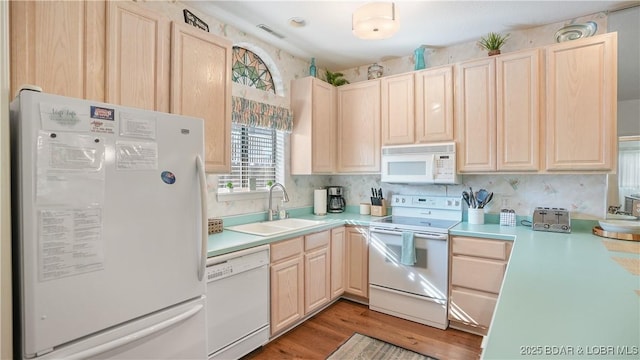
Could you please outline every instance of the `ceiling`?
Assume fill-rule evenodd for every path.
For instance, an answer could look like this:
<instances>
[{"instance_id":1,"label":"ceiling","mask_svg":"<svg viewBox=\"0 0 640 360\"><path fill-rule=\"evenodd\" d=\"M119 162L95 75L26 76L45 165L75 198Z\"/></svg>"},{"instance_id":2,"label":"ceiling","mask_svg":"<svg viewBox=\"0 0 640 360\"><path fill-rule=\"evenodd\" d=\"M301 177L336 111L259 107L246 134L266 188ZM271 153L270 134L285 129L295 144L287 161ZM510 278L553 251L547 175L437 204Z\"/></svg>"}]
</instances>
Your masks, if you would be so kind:
<instances>
[{"instance_id":1,"label":"ceiling","mask_svg":"<svg viewBox=\"0 0 640 360\"><path fill-rule=\"evenodd\" d=\"M412 54L414 49L420 46L441 47L472 41L489 32L505 32L548 24L605 11L616 10L638 4L638 1L400 1L395 1L401 28L392 38L383 40L360 40L351 33L351 14L366 1L210 1L196 0L183 3L300 58L315 57L317 66L336 71ZM285 38L280 39L256 26L262 23ZM290 26L291 18L302 18L307 24L303 27Z\"/></svg>"}]
</instances>

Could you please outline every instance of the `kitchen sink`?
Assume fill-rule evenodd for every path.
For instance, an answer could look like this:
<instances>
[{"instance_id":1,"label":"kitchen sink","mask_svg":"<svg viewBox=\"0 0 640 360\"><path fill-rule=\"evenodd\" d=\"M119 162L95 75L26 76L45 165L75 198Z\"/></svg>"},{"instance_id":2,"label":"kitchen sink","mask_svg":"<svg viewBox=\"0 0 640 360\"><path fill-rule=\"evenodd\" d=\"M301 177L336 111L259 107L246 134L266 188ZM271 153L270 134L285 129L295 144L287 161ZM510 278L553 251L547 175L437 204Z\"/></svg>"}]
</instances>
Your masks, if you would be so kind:
<instances>
[{"instance_id":1,"label":"kitchen sink","mask_svg":"<svg viewBox=\"0 0 640 360\"><path fill-rule=\"evenodd\" d=\"M306 228L315 226L323 223L323 221L290 218L280 220L252 223L227 227L226 229L229 230L262 236L269 236L291 232Z\"/></svg>"}]
</instances>

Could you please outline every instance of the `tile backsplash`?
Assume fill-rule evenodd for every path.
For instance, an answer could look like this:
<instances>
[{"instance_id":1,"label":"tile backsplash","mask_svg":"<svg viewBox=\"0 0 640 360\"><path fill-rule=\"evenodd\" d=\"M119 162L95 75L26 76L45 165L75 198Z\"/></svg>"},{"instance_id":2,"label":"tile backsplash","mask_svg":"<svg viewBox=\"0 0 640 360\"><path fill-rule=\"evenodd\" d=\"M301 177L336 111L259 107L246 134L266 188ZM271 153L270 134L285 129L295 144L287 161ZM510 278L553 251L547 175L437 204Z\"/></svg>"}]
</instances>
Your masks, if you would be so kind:
<instances>
[{"instance_id":1,"label":"tile backsplash","mask_svg":"<svg viewBox=\"0 0 640 360\"><path fill-rule=\"evenodd\" d=\"M494 193L493 201L485 207L487 213L498 214L503 207L514 209L519 216L531 216L536 206L553 207L560 207L568 209L573 219L598 219L604 217L606 210L605 200L606 196L606 175L599 174L577 175L550 175L511 174L507 175L464 175L460 185L406 185L381 183L378 175L288 176L285 185L291 201L286 204L287 208L313 206L313 190L331 185L343 186L347 206L356 206L361 203L370 203L370 192L372 187L383 189L385 198L390 198L392 194L418 194L450 196L461 196L462 191L471 187L476 191L482 188ZM262 212L267 210L268 199L233 201L217 201L215 193L216 176L209 175L210 190L209 203L209 217L224 216Z\"/></svg>"},{"instance_id":2,"label":"tile backsplash","mask_svg":"<svg viewBox=\"0 0 640 360\"><path fill-rule=\"evenodd\" d=\"M579 175L554 175L505 174L500 175L463 175L461 185L415 185L381 184L379 175L349 176L330 176L330 184L344 186L347 205L357 205L362 202L369 202L370 192L371 187L383 187L384 197L389 198L393 193L461 196L462 191L471 187L476 191L482 188L494 193L493 201L485 207L487 213L499 214L501 207L514 209L519 216L530 216L536 206L567 208L571 212L572 218L587 219L595 219L602 218L605 214L606 175L599 174Z\"/></svg>"}]
</instances>

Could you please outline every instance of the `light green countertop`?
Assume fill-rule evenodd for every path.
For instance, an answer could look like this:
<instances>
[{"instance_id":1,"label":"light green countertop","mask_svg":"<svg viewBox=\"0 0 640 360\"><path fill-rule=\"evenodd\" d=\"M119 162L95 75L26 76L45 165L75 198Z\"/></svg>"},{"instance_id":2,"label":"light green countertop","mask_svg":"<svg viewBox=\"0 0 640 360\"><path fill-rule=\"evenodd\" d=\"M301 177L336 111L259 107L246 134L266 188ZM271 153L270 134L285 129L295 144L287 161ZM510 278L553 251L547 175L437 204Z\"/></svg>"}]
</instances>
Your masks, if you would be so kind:
<instances>
[{"instance_id":1,"label":"light green countertop","mask_svg":"<svg viewBox=\"0 0 640 360\"><path fill-rule=\"evenodd\" d=\"M461 223L450 232L454 235L477 236L515 241L483 354L482 359L636 359L640 358L640 295L634 291L640 289L640 277L632 274L611 258L614 257L640 259L640 255L636 254L608 251L603 244L604 239L591 234L590 227L573 228L571 234L563 234L532 231L527 227L502 227L496 224L476 225Z\"/></svg>"},{"instance_id":2,"label":"light green countertop","mask_svg":"<svg viewBox=\"0 0 640 360\"><path fill-rule=\"evenodd\" d=\"M450 234L515 241L490 329L482 355L483 359L640 359L640 295L635 292L640 289L640 276L633 275L611 258L614 257L640 259L640 255L608 251L603 244L604 239L591 234L592 221L572 221L572 232L567 234L533 231L528 226L504 227L497 224L473 225L463 222L452 229ZM295 217L316 220L326 220L323 224L283 236L261 237L227 230L209 236L208 253L210 257L327 229L346 224L365 226L379 218L350 212L316 217L308 211L291 215ZM230 224L235 225L241 222L230 220Z\"/></svg>"},{"instance_id":3,"label":"light green countertop","mask_svg":"<svg viewBox=\"0 0 640 360\"><path fill-rule=\"evenodd\" d=\"M208 238L208 257L218 256L236 251L295 237L336 227L343 225L369 226L369 223L381 218L368 215L361 215L357 213L345 212L346 213L329 214L322 216L313 215L311 209L299 211L293 214L295 218L324 221L323 223L316 226L304 228L299 231L288 233L284 235L280 235L265 237L227 230L226 229L221 233L211 234ZM242 220L233 220L223 222L225 226L241 224ZM252 221L264 221L263 216Z\"/></svg>"}]
</instances>

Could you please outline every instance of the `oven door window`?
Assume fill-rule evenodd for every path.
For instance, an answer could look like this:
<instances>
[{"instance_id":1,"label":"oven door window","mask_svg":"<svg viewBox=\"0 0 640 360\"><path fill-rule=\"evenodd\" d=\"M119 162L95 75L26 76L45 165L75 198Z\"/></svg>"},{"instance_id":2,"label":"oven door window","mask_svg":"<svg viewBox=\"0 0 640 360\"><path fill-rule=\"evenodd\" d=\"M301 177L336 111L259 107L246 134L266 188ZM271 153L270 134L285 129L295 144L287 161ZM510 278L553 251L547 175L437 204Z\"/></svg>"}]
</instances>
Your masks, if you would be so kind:
<instances>
[{"instance_id":1,"label":"oven door window","mask_svg":"<svg viewBox=\"0 0 640 360\"><path fill-rule=\"evenodd\" d=\"M387 246L388 252L385 253L385 262L389 263L390 262L394 264L400 264L400 260L402 252L402 246L389 244ZM422 269L427 270L427 249L423 248L416 248L416 262L413 267Z\"/></svg>"},{"instance_id":2,"label":"oven door window","mask_svg":"<svg viewBox=\"0 0 640 360\"><path fill-rule=\"evenodd\" d=\"M448 276L448 254L447 241L439 240L429 240L419 237L414 238L417 263L413 266L406 266L399 263L402 242L400 234L394 235L378 233L371 231L370 236L369 263L370 284L419 295L440 299L446 299Z\"/></svg>"}]
</instances>

